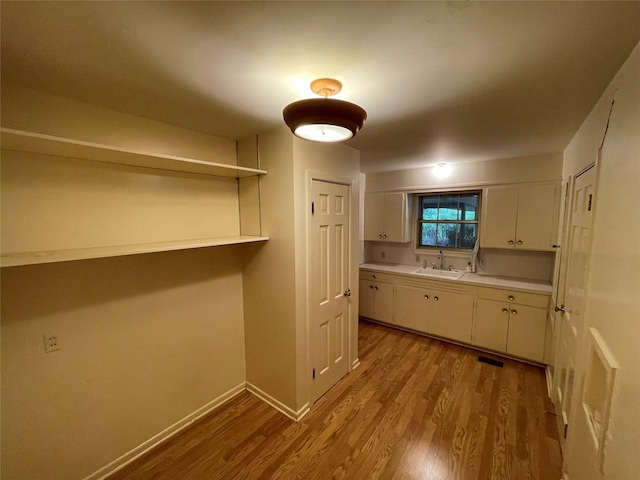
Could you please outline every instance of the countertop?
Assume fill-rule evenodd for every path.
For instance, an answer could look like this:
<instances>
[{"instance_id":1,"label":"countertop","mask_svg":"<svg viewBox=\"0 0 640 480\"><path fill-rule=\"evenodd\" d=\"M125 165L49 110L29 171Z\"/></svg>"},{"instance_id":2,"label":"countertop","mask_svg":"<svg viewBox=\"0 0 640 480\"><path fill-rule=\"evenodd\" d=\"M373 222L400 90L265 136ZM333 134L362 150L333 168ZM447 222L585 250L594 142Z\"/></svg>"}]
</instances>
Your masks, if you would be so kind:
<instances>
[{"instance_id":1,"label":"countertop","mask_svg":"<svg viewBox=\"0 0 640 480\"><path fill-rule=\"evenodd\" d=\"M459 279L436 278L414 273L420 267L416 265L409 265L372 262L359 265L361 269L372 270L382 272L413 276L420 278L449 282L461 283L478 286L502 288L534 293L549 295L553 292L553 286L547 282L513 277L493 276L488 274L466 273Z\"/></svg>"}]
</instances>

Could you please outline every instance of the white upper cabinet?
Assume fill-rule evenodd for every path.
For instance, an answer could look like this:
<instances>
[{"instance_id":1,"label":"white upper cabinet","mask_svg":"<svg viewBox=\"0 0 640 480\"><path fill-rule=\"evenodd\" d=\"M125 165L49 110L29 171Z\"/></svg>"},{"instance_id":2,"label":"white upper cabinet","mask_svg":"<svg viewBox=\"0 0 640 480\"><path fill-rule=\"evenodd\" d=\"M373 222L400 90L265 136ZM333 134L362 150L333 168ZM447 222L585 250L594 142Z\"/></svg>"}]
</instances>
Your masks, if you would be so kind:
<instances>
[{"instance_id":1,"label":"white upper cabinet","mask_svg":"<svg viewBox=\"0 0 640 480\"><path fill-rule=\"evenodd\" d=\"M411 210L406 193L367 193L365 197L364 234L364 239L368 241L381 241L388 242L407 243L411 241L411 227L410 214Z\"/></svg>"},{"instance_id":2,"label":"white upper cabinet","mask_svg":"<svg viewBox=\"0 0 640 480\"><path fill-rule=\"evenodd\" d=\"M558 186L550 184L545 185L502 187L490 187L485 190L483 201L483 214L481 218L481 246L485 248L498 248L548 251L553 249L557 221L558 199Z\"/></svg>"}]
</instances>

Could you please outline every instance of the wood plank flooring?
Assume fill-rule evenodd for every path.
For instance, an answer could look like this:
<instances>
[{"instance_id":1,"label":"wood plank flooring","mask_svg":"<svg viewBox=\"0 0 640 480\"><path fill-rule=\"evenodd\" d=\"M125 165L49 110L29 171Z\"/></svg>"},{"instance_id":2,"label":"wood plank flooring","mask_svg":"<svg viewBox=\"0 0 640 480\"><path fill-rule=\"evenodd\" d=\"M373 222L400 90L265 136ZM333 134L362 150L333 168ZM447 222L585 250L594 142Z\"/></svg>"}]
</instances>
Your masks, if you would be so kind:
<instances>
[{"instance_id":1,"label":"wood plank flooring","mask_svg":"<svg viewBox=\"0 0 640 480\"><path fill-rule=\"evenodd\" d=\"M151 452L111 476L109 480L260 479L304 480L321 479L525 480L559 480L561 476L561 457L551 402L547 397L543 370L538 367L506 359L502 368L477 361L479 353L473 350L367 322L361 322L359 337L360 367L348 375L316 403L308 415L297 424L245 391Z\"/></svg>"}]
</instances>

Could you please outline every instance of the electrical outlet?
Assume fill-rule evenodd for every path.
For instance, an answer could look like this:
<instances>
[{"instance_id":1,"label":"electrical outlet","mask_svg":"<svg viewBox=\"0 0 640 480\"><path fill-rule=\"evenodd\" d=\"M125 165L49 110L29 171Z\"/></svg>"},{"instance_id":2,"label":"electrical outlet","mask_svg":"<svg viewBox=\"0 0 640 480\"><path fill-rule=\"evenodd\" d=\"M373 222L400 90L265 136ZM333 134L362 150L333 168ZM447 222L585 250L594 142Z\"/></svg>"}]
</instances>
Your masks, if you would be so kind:
<instances>
[{"instance_id":1,"label":"electrical outlet","mask_svg":"<svg viewBox=\"0 0 640 480\"><path fill-rule=\"evenodd\" d=\"M59 337L56 335L43 335L44 343L44 349L45 353L49 353L55 351L60 350L61 348Z\"/></svg>"}]
</instances>

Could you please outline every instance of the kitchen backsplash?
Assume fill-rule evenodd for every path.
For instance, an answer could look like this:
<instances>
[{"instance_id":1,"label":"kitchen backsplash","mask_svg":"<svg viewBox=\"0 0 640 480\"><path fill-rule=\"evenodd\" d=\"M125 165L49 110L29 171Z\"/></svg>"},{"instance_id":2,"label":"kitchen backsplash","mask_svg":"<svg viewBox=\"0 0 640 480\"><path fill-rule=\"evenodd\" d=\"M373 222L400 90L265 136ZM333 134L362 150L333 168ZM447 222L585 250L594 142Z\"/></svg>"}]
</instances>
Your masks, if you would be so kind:
<instances>
[{"instance_id":1,"label":"kitchen backsplash","mask_svg":"<svg viewBox=\"0 0 640 480\"><path fill-rule=\"evenodd\" d=\"M547 281L551 283L554 269L555 252L540 252L481 248L478 256L477 273L482 273ZM425 258L428 265L439 264L437 250L424 255L415 253L413 243L402 244L364 241L361 258L362 263L367 262L377 262L394 263L410 265L422 265ZM455 257L444 252L444 266L453 265L453 269L464 270L471 258L471 251L468 255L457 253Z\"/></svg>"}]
</instances>

